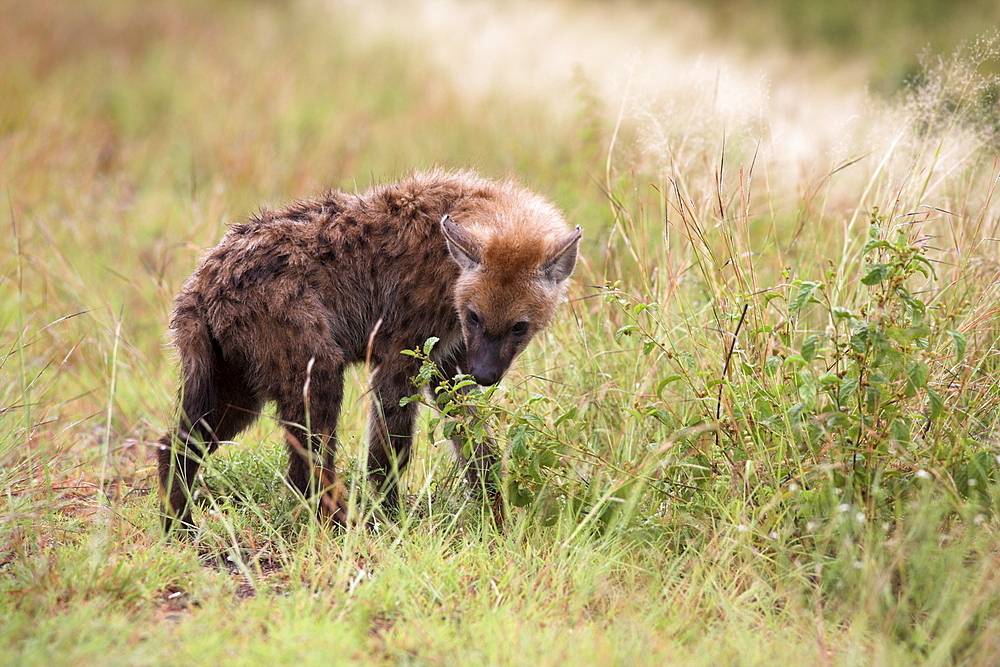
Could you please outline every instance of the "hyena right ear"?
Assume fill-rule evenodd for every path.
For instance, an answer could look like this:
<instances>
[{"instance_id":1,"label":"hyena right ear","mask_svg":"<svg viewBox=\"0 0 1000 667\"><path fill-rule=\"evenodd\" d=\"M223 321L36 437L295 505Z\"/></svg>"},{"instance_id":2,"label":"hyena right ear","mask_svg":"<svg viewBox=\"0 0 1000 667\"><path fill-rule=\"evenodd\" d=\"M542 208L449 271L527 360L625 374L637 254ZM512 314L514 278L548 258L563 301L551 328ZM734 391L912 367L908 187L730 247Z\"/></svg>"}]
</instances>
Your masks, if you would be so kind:
<instances>
[{"instance_id":1,"label":"hyena right ear","mask_svg":"<svg viewBox=\"0 0 1000 667\"><path fill-rule=\"evenodd\" d=\"M552 282L559 283L565 280L571 275L577 260L577 249L582 233L581 226L576 226L573 232L566 236L551 252L542 268L543 274Z\"/></svg>"},{"instance_id":2,"label":"hyena right ear","mask_svg":"<svg viewBox=\"0 0 1000 667\"><path fill-rule=\"evenodd\" d=\"M464 270L474 270L482 263L478 244L473 236L460 226L450 219L450 215L445 215L442 219L440 224L450 253L455 262Z\"/></svg>"}]
</instances>

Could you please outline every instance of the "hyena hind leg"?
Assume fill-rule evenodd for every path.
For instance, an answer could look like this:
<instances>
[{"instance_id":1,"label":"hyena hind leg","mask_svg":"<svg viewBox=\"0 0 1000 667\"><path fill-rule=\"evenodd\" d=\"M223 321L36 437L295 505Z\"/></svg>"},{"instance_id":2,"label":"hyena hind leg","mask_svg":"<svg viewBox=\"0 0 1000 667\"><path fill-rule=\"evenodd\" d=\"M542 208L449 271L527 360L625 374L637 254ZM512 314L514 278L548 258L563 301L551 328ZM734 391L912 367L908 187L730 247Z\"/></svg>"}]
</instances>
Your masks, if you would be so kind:
<instances>
[{"instance_id":1,"label":"hyena hind leg","mask_svg":"<svg viewBox=\"0 0 1000 667\"><path fill-rule=\"evenodd\" d=\"M159 479L162 502L162 518L165 531L169 533L178 528L189 529L194 528L191 505L191 486L204 459L216 450L222 441L230 440L252 423L259 414L262 402L245 387L233 381L233 376L228 376L230 381L187 391L181 399L181 412L178 427L161 437L157 454Z\"/></svg>"}]
</instances>

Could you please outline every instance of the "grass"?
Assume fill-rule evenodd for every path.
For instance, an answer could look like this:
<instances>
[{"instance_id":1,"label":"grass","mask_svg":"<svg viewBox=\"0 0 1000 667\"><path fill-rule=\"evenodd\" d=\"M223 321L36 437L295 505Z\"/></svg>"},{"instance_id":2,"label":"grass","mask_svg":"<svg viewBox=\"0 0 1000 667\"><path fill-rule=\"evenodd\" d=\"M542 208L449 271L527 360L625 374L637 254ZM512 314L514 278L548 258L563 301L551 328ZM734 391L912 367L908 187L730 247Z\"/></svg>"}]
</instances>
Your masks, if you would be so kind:
<instances>
[{"instance_id":1,"label":"grass","mask_svg":"<svg viewBox=\"0 0 1000 667\"><path fill-rule=\"evenodd\" d=\"M0 31L0 181L3 185L0 299L0 595L2 664L628 664L994 664L1000 652L997 508L998 234L995 40L971 45L950 58L928 59L916 84L891 100L870 104L827 145L790 158L766 111L739 115L708 104L693 90L634 89L619 107L585 71L554 74L553 98L456 85L456 71L413 50L416 43L354 23L354 10L306 3L133 4L88 0L8 4ZM187 544L160 535L150 447L171 420L177 371L163 336L174 292L226 225L257 209L332 186L350 189L437 164L517 177L555 199L586 234L571 299L555 326L531 347L499 389L470 395L504 445L510 525L499 534L463 488L442 434L454 416L425 411L401 522L376 531L333 531L310 520L311 509L287 488L279 427L268 418L210 460L203 475L198 534ZM364 434L364 374L351 377L342 430L342 468L353 483ZM826 137L829 127L799 128Z\"/></svg>"}]
</instances>

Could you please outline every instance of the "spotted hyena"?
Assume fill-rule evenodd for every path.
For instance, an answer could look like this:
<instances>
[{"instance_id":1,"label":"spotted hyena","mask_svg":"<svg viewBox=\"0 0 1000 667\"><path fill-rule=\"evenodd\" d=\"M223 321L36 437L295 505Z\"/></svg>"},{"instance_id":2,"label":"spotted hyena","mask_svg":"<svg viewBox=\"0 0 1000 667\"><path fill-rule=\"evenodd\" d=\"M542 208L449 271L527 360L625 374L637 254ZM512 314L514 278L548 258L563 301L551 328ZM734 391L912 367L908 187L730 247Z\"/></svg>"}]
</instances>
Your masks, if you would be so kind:
<instances>
[{"instance_id":1,"label":"spotted hyena","mask_svg":"<svg viewBox=\"0 0 1000 667\"><path fill-rule=\"evenodd\" d=\"M191 525L190 486L203 458L254 422L266 402L274 401L287 433L290 484L306 495L322 494L319 511L339 523L347 522L347 508L335 479L336 428L342 400L345 367L367 362L372 374L368 472L388 511L398 508L398 475L405 469L410 453L416 404L399 405L402 398L411 395L419 361L400 352L418 347L429 337L439 338L432 357L448 378L463 371L482 385L496 384L529 341L552 320L576 261L581 229L570 230L559 211L545 199L513 183L487 180L468 172L431 171L357 194L334 192L261 214L230 229L182 286L169 327L181 358L180 416L178 426L161 438L158 465L166 528ZM496 458L490 447L481 446L467 466L470 481L496 498L496 480L488 473Z\"/></svg>"}]
</instances>

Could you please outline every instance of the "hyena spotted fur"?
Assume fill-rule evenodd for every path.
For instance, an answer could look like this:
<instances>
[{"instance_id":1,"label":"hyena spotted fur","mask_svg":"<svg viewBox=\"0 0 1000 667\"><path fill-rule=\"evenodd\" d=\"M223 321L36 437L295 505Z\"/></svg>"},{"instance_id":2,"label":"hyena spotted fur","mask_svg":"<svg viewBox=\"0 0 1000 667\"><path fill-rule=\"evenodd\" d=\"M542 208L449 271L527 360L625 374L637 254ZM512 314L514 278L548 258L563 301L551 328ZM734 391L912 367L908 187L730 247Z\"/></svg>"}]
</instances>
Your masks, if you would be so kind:
<instances>
[{"instance_id":1,"label":"hyena spotted fur","mask_svg":"<svg viewBox=\"0 0 1000 667\"><path fill-rule=\"evenodd\" d=\"M486 180L468 172L432 171L413 175L396 184L377 186L359 195L336 192L267 212L232 227L183 285L169 326L181 360L179 424L159 441L158 466L165 529L192 526L191 485L203 458L254 422L266 402L274 401L287 433L290 484L309 497L320 493L319 513L340 524L348 523L348 508L335 477L336 432L346 365L368 362L371 372L368 469L373 486L382 494L382 505L390 514L398 508L398 475L405 469L410 453L416 404L399 405L411 393L420 362L400 351L420 347L430 336L439 338L431 356L447 377L467 372L481 385L496 384L531 338L551 322L576 262L580 228L570 230L559 211L545 199L513 183ZM491 470L497 459L491 447L483 446L467 461L469 481L496 501L498 490Z\"/></svg>"}]
</instances>

